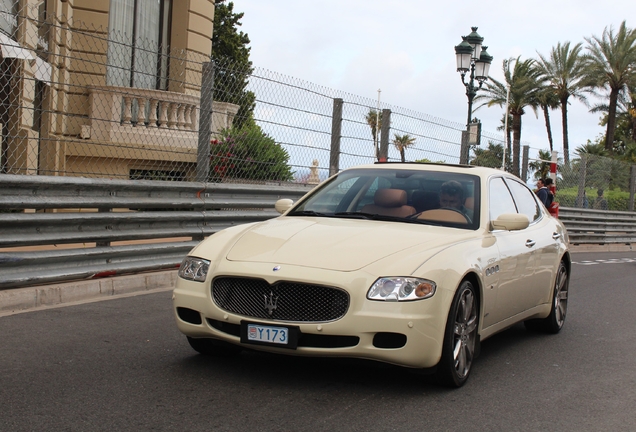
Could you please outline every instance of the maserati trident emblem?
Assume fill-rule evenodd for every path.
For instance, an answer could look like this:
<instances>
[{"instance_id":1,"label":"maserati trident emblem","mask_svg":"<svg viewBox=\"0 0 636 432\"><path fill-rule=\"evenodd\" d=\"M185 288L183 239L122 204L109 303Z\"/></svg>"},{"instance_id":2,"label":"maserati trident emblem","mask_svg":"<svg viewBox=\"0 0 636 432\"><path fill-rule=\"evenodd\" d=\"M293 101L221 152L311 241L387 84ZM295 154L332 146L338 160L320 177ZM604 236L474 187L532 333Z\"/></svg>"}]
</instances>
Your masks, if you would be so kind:
<instances>
[{"instance_id":1,"label":"maserati trident emblem","mask_svg":"<svg viewBox=\"0 0 636 432\"><path fill-rule=\"evenodd\" d=\"M278 296L274 295L273 292L270 292L270 295L264 294L265 305L264 305L267 312L268 312L269 316L272 316L273 312L277 309L277 304Z\"/></svg>"}]
</instances>

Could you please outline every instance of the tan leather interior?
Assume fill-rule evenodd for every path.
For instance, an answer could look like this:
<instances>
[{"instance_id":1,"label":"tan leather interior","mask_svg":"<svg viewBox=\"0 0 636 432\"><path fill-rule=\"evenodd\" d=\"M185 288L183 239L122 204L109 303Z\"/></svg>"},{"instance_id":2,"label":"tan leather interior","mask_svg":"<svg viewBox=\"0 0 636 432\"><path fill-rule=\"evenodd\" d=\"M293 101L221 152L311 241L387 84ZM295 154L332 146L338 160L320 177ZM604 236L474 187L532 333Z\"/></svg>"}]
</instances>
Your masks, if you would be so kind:
<instances>
[{"instance_id":1,"label":"tan leather interior","mask_svg":"<svg viewBox=\"0 0 636 432\"><path fill-rule=\"evenodd\" d=\"M399 189L379 189L375 192L374 199L374 204L370 204L363 207L360 211L364 213L368 213L388 216L405 217L415 213L415 208L406 204L407 202L407 195L406 191Z\"/></svg>"},{"instance_id":2,"label":"tan leather interior","mask_svg":"<svg viewBox=\"0 0 636 432\"><path fill-rule=\"evenodd\" d=\"M468 224L468 219L464 215L459 212L453 210L445 209L435 209L422 212L417 218L421 220L427 220L443 222L451 222L455 223Z\"/></svg>"}]
</instances>

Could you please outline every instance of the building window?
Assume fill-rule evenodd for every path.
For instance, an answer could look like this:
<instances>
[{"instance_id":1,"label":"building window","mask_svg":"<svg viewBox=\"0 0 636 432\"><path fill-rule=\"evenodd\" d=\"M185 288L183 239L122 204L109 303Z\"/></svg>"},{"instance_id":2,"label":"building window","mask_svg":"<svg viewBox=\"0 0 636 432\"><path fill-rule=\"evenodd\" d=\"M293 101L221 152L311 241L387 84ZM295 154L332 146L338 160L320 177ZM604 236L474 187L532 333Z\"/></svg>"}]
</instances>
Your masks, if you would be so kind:
<instances>
[{"instance_id":1,"label":"building window","mask_svg":"<svg viewBox=\"0 0 636 432\"><path fill-rule=\"evenodd\" d=\"M107 63L107 85L166 90L168 85L170 21L172 0L110 0L109 25L109 37Z\"/></svg>"},{"instance_id":2,"label":"building window","mask_svg":"<svg viewBox=\"0 0 636 432\"><path fill-rule=\"evenodd\" d=\"M18 0L0 0L0 30L7 35L13 37L15 31L17 27L17 14Z\"/></svg>"}]
</instances>

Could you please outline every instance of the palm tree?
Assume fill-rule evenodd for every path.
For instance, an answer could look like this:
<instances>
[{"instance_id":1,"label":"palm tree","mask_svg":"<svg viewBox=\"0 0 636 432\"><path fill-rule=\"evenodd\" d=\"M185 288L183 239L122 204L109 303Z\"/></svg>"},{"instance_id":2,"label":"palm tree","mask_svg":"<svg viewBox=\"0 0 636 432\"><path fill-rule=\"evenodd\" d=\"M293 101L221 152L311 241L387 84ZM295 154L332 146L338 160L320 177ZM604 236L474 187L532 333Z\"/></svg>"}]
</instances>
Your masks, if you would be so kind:
<instances>
[{"instance_id":1,"label":"palm tree","mask_svg":"<svg viewBox=\"0 0 636 432\"><path fill-rule=\"evenodd\" d=\"M600 88L609 89L608 119L605 140L605 147L612 155L616 125L616 112L619 94L622 90L636 79L636 30L627 28L624 20L616 33L612 27L605 28L601 37L595 36L586 39L590 62L587 71L587 75L593 85Z\"/></svg>"},{"instance_id":2,"label":"palm tree","mask_svg":"<svg viewBox=\"0 0 636 432\"><path fill-rule=\"evenodd\" d=\"M512 173L518 176L520 175L520 149L522 117L525 112L525 108L530 107L536 111L537 103L537 95L541 87L541 79L532 59L521 61L518 56L516 59L511 58L503 61L503 68L505 83L500 82L495 79L490 78L485 87L485 92L476 96L475 100L483 99L487 100L476 109L478 109L485 105L489 107L497 105L503 108L506 104L508 86L510 90L508 105L513 120L512 125L513 136L512 155ZM514 61L514 68L511 66Z\"/></svg>"},{"instance_id":3,"label":"palm tree","mask_svg":"<svg viewBox=\"0 0 636 432\"><path fill-rule=\"evenodd\" d=\"M405 148L412 146L415 142L416 138L412 137L408 134L401 135L395 134L394 138L393 143L396 148L400 153L402 162L405 162Z\"/></svg>"},{"instance_id":4,"label":"palm tree","mask_svg":"<svg viewBox=\"0 0 636 432\"><path fill-rule=\"evenodd\" d=\"M586 99L584 93L588 87L586 74L587 58L581 54L583 48L582 43L578 43L571 48L569 41L562 44L559 42L556 47L552 48L548 58L538 52L539 59L537 62L537 66L548 87L558 99L561 109L562 120L563 150L565 164L569 164L569 150L568 129L567 112L568 100L571 96L576 98L585 103Z\"/></svg>"},{"instance_id":5,"label":"palm tree","mask_svg":"<svg viewBox=\"0 0 636 432\"><path fill-rule=\"evenodd\" d=\"M549 112L550 110L558 108L560 103L559 99L553 89L548 86L544 86L541 90L537 95L537 101L544 115L544 120L548 137L550 152L554 151L553 137L552 133L550 117Z\"/></svg>"},{"instance_id":6,"label":"palm tree","mask_svg":"<svg viewBox=\"0 0 636 432\"><path fill-rule=\"evenodd\" d=\"M538 150L538 160L535 160L529 163L529 168L534 170L534 177L536 180L541 179L548 177L550 171L550 167L551 163L546 161L551 161L551 151L543 150Z\"/></svg>"},{"instance_id":7,"label":"palm tree","mask_svg":"<svg viewBox=\"0 0 636 432\"><path fill-rule=\"evenodd\" d=\"M512 141L511 137L512 129L512 116L508 115L507 124L506 121L506 115L505 112L502 116L500 126L496 128L499 131L503 131L507 128L505 132L506 136L506 151L509 157L511 153L511 149Z\"/></svg>"},{"instance_id":8,"label":"palm tree","mask_svg":"<svg viewBox=\"0 0 636 432\"><path fill-rule=\"evenodd\" d=\"M626 86L626 88L620 91L617 98L615 140L614 147L617 147L617 141L622 141L622 145L632 144L630 142L636 142L636 81L634 85ZM602 126L606 126L609 118L609 105L606 103L592 105L590 112L595 113L602 113L600 124Z\"/></svg>"},{"instance_id":9,"label":"palm tree","mask_svg":"<svg viewBox=\"0 0 636 432\"><path fill-rule=\"evenodd\" d=\"M382 111L379 112L371 108L368 113L365 117L366 123L370 126L373 139L373 142L376 155L376 159L380 160L379 159L379 150L378 135L382 127Z\"/></svg>"},{"instance_id":10,"label":"palm tree","mask_svg":"<svg viewBox=\"0 0 636 432\"><path fill-rule=\"evenodd\" d=\"M504 148L503 144L497 144L489 140L487 148L476 147L472 148L474 155L470 162L470 165L478 166L482 166L494 168L500 168L502 165L502 160L504 156ZM510 154L507 152L505 165L506 169L510 169Z\"/></svg>"}]
</instances>

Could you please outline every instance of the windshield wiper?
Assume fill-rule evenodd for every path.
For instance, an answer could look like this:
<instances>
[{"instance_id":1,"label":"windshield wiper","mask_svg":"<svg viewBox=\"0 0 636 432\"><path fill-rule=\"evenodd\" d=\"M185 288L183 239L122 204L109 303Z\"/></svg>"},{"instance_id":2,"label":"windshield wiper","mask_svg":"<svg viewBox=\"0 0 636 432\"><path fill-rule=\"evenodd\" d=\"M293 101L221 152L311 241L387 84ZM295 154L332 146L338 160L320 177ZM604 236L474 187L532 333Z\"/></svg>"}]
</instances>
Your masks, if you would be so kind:
<instances>
[{"instance_id":1,"label":"windshield wiper","mask_svg":"<svg viewBox=\"0 0 636 432\"><path fill-rule=\"evenodd\" d=\"M355 212L338 212L333 215L336 217L346 217L350 218L363 219L385 221L390 221L421 224L425 223L430 221L426 221L415 219L395 216L385 215L381 215L373 213Z\"/></svg>"},{"instance_id":2,"label":"windshield wiper","mask_svg":"<svg viewBox=\"0 0 636 432\"><path fill-rule=\"evenodd\" d=\"M295 211L291 213L288 214L288 216L312 216L324 217L328 217L332 216L322 213L310 210L303 210L299 211Z\"/></svg>"},{"instance_id":3,"label":"windshield wiper","mask_svg":"<svg viewBox=\"0 0 636 432\"><path fill-rule=\"evenodd\" d=\"M370 213L356 212L347 211L345 212L340 212L334 213L334 216L339 217L343 216L346 217L354 218L359 219L374 219L379 215Z\"/></svg>"}]
</instances>

